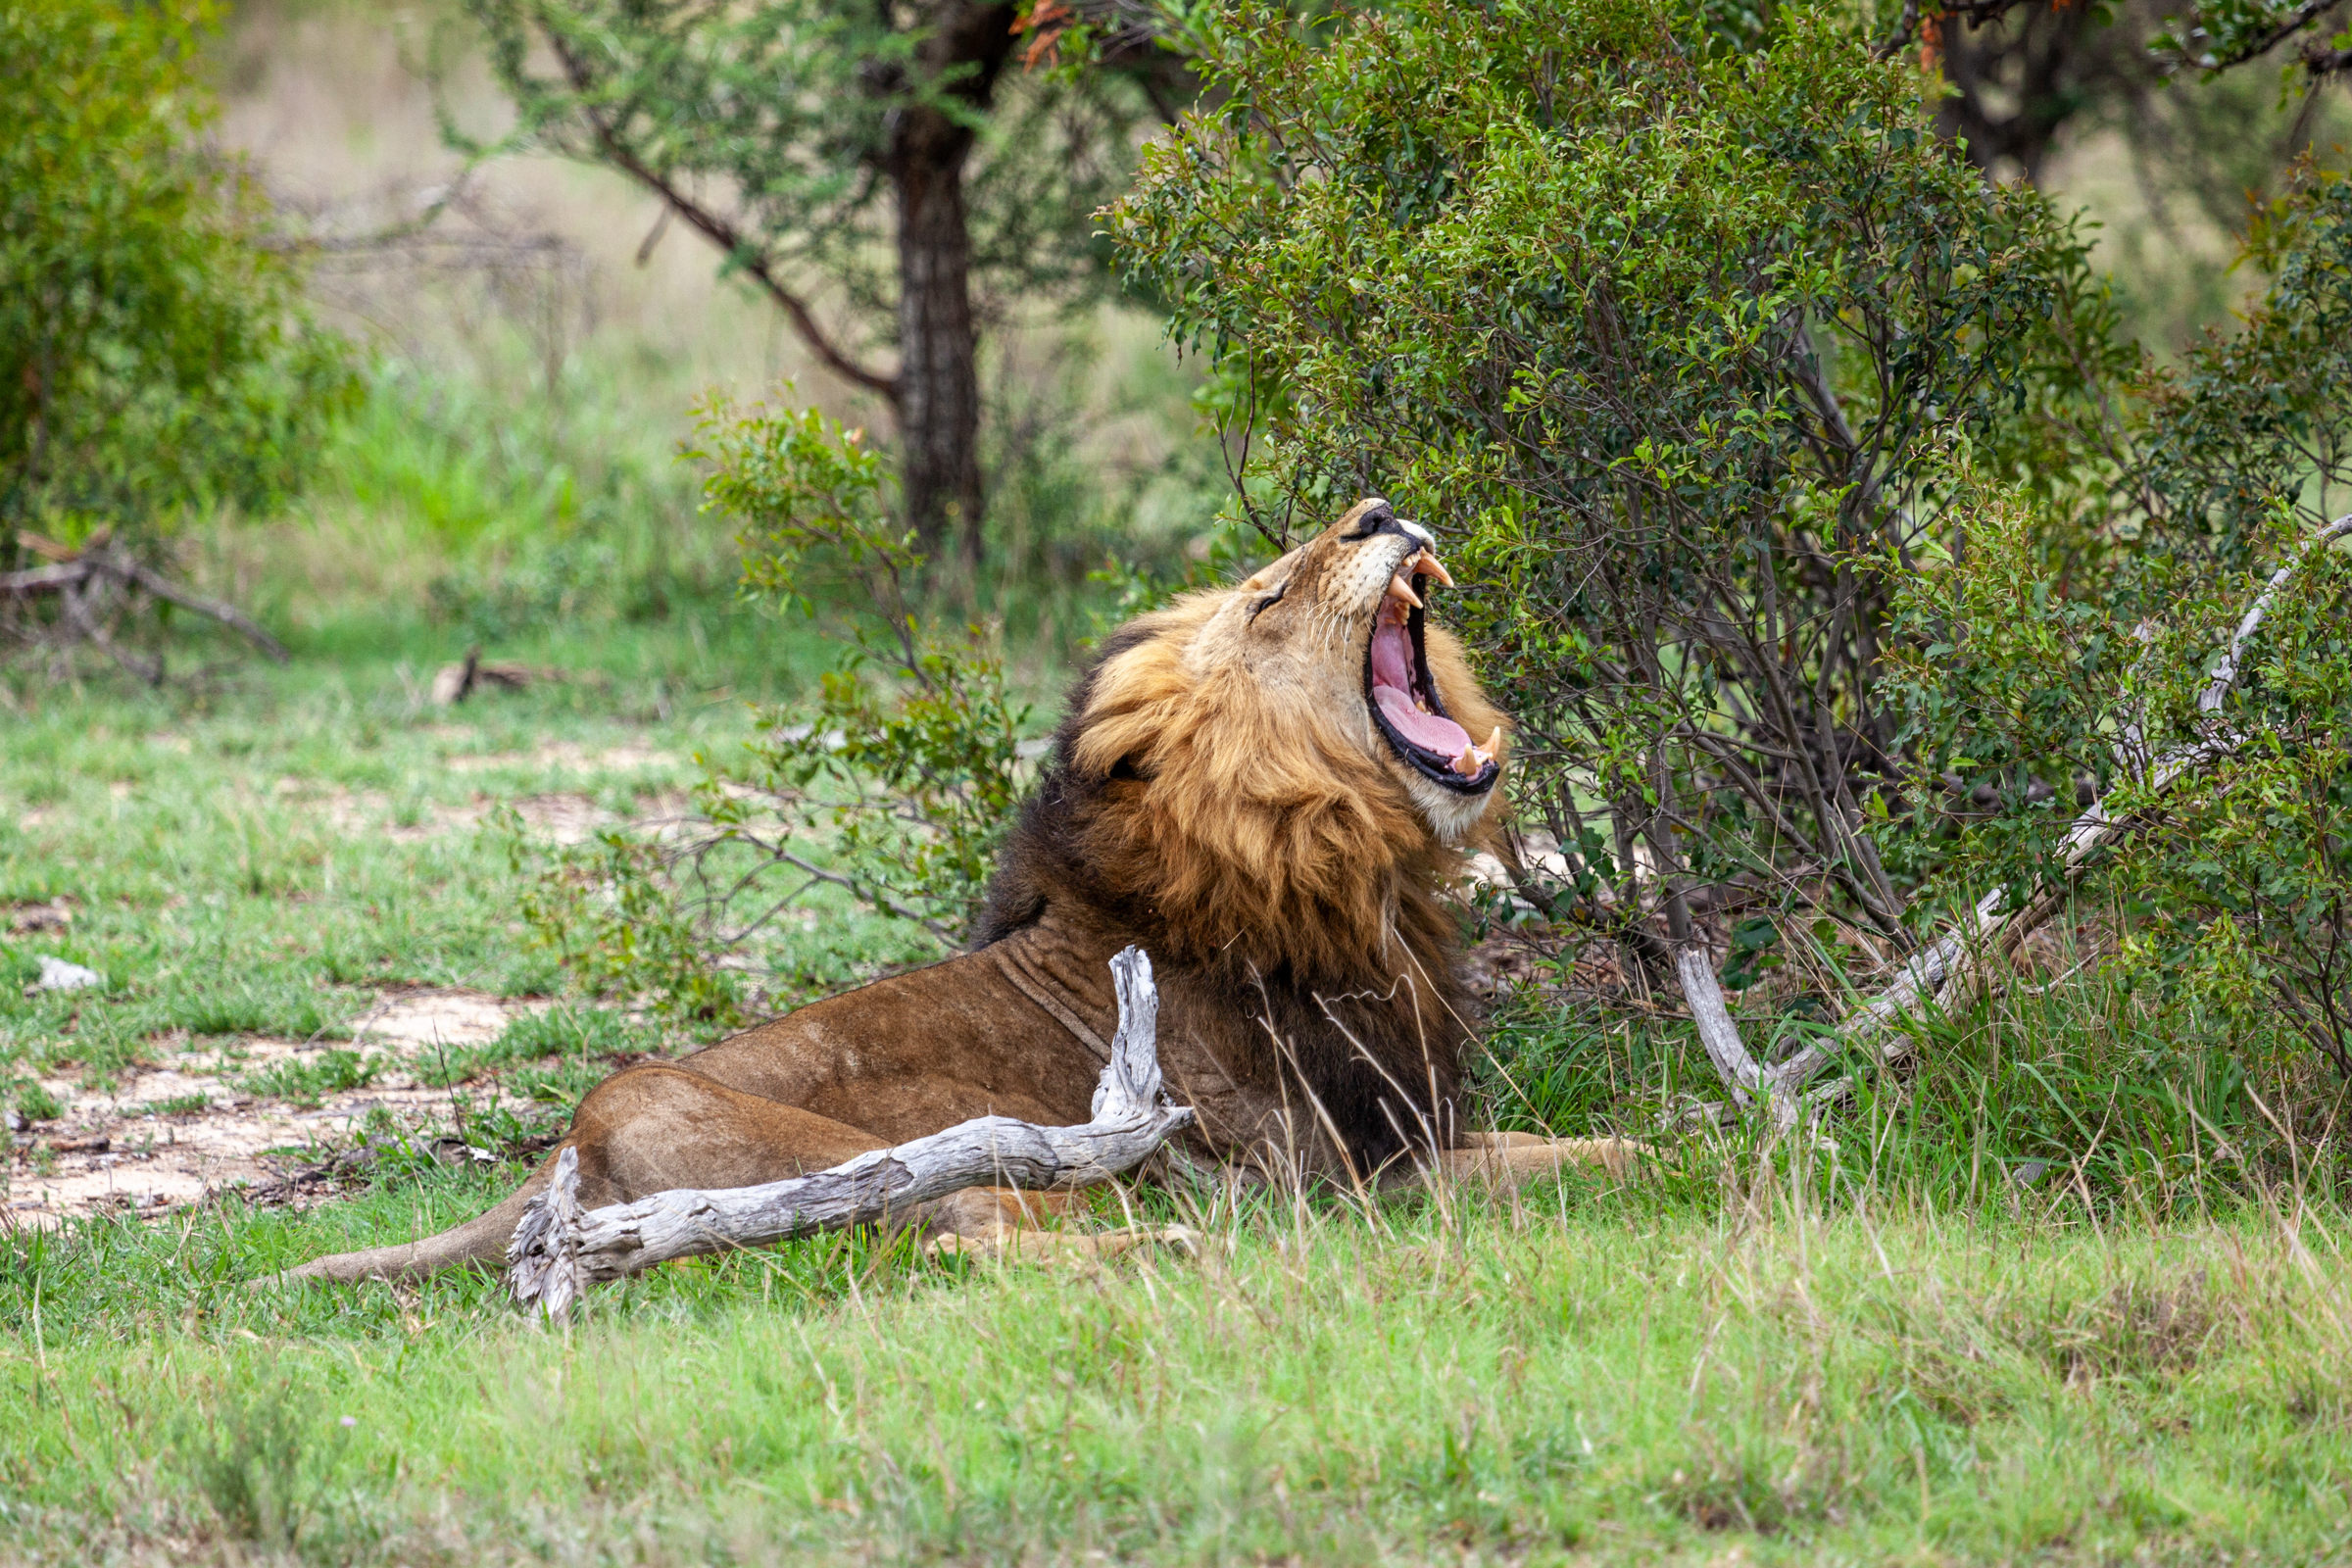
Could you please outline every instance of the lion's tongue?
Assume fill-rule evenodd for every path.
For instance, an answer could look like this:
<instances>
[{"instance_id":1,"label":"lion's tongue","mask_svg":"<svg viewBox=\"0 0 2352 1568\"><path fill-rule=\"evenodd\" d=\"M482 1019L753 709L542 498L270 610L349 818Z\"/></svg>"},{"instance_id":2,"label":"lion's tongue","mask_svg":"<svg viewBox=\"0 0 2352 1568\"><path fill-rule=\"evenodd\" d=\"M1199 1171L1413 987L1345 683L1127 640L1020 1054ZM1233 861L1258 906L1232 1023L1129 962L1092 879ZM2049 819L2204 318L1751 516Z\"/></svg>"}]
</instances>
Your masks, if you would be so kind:
<instances>
[{"instance_id":1,"label":"lion's tongue","mask_svg":"<svg viewBox=\"0 0 2352 1568\"><path fill-rule=\"evenodd\" d=\"M1371 648L1373 696L1392 726L1411 743L1446 759L1459 758L1471 742L1465 730L1451 719L1419 710L1411 697L1411 649L1404 626L1391 622L1378 627Z\"/></svg>"}]
</instances>

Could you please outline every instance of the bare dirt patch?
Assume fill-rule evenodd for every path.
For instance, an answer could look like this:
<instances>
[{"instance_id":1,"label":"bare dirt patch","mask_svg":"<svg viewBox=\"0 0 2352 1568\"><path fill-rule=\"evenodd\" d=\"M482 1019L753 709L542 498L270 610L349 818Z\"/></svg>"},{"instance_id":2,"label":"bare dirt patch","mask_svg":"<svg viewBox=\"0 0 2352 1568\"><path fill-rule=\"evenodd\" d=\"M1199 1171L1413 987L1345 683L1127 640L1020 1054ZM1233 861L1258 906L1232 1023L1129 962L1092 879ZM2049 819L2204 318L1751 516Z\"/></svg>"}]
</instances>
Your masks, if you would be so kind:
<instances>
[{"instance_id":1,"label":"bare dirt patch","mask_svg":"<svg viewBox=\"0 0 2352 1568\"><path fill-rule=\"evenodd\" d=\"M531 834L558 845L574 845L586 842L598 831L620 820L615 814L600 808L586 795L575 793L557 793L523 798L513 803L515 811Z\"/></svg>"},{"instance_id":2,"label":"bare dirt patch","mask_svg":"<svg viewBox=\"0 0 2352 1568\"><path fill-rule=\"evenodd\" d=\"M267 1039L162 1051L166 1063L125 1074L110 1090L90 1090L68 1078L43 1081L64 1111L14 1140L4 1224L45 1226L115 1207L148 1215L206 1200L231 1189L259 1190L283 1185L289 1173L345 1145L379 1107L414 1138L456 1131L458 1098L476 1110L488 1109L497 1091L487 1087L428 1088L414 1076L439 1048L479 1044L496 1039L515 1016L546 1005L461 990L389 993L355 1023L350 1041L294 1042ZM255 1079L283 1083L329 1062L333 1051L376 1064L365 1086L299 1097L255 1092Z\"/></svg>"},{"instance_id":3,"label":"bare dirt patch","mask_svg":"<svg viewBox=\"0 0 2352 1568\"><path fill-rule=\"evenodd\" d=\"M498 797L477 790L467 802L453 805L423 801L400 808L386 792L325 785L290 778L279 780L275 790L297 813L321 824L339 836L367 835L395 843L419 843L481 825L502 803ZM659 792L652 804L650 817L631 819L598 806L589 795L573 790L515 797L510 803L531 835L559 845L582 844L604 827L625 824L659 830L689 807L689 797L675 789Z\"/></svg>"},{"instance_id":4,"label":"bare dirt patch","mask_svg":"<svg viewBox=\"0 0 2352 1568\"><path fill-rule=\"evenodd\" d=\"M338 836L370 835L397 843L417 843L480 823L496 803L481 793L462 804L419 803L404 811L395 806L390 796L380 791L321 785L294 778L279 779L275 789L297 814L323 824Z\"/></svg>"},{"instance_id":5,"label":"bare dirt patch","mask_svg":"<svg viewBox=\"0 0 2352 1568\"><path fill-rule=\"evenodd\" d=\"M20 903L0 909L0 928L14 935L35 934L47 931L62 931L71 926L78 902L69 897L62 897L45 903Z\"/></svg>"},{"instance_id":6,"label":"bare dirt patch","mask_svg":"<svg viewBox=\"0 0 2352 1568\"><path fill-rule=\"evenodd\" d=\"M637 741L595 751L574 742L557 741L542 744L529 753L487 753L449 757L445 764L450 771L462 773L508 769L587 772L625 772L674 768L684 761L678 755Z\"/></svg>"}]
</instances>

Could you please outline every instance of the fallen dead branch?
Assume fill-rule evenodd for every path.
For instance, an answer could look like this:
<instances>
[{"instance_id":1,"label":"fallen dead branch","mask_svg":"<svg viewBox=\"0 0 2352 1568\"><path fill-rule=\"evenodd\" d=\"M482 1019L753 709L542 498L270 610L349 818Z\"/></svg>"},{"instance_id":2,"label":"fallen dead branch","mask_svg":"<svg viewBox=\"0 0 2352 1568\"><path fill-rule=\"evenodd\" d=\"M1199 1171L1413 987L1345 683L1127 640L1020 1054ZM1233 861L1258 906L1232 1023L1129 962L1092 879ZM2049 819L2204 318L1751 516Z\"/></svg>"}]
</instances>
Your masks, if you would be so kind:
<instances>
[{"instance_id":1,"label":"fallen dead branch","mask_svg":"<svg viewBox=\"0 0 2352 1568\"><path fill-rule=\"evenodd\" d=\"M1843 1078L1808 1094L1807 1087L1830 1063L1857 1049L1879 1066L1899 1061L1910 1046L1902 1021L1924 1005L1960 1006L2063 905L2097 854L2129 833L2137 817L2113 813L2102 800L2075 818L2064 844L2060 871L2013 909L1999 891L1984 896L1953 929L1913 955L1879 993L1850 1009L1835 1033L1778 1064L1763 1067L1747 1052L1725 1004L1709 956L1694 944L1676 954L1678 978L1709 1057L1739 1104L1764 1098L1781 1132L1794 1127L1808 1102L1821 1104L1843 1094L1849 1086ZM2233 632L2229 648L2197 701L2209 728L2194 741L2149 760L2137 752L2137 727L2128 727L2123 751L2127 765L2145 767L2145 799L2162 797L2184 778L2205 771L2235 753L2245 738L2221 724L2218 716L2237 679L2244 648L2306 557L2352 533L2352 513L2310 533L2253 600Z\"/></svg>"},{"instance_id":2,"label":"fallen dead branch","mask_svg":"<svg viewBox=\"0 0 2352 1568\"><path fill-rule=\"evenodd\" d=\"M0 599L21 601L53 596L59 599L62 619L74 634L101 647L150 679L160 679L162 667L117 648L94 612L91 596L109 586L143 593L220 622L242 635L275 662L285 663L289 657L284 647L261 626L232 606L206 597L169 579L118 546L101 540L75 551L33 536L20 536L35 553L52 557L52 564L0 574Z\"/></svg>"},{"instance_id":3,"label":"fallen dead branch","mask_svg":"<svg viewBox=\"0 0 2352 1568\"><path fill-rule=\"evenodd\" d=\"M508 1283L516 1300L562 1322L588 1283L617 1279L670 1258L749 1247L903 1215L914 1204L968 1187L988 1185L1034 1189L1090 1185L1131 1168L1193 1120L1194 1111L1163 1100L1156 1049L1156 993L1148 956L1132 945L1111 959L1119 1011L1118 1026L1087 1124L1047 1128L1005 1117L984 1117L800 1178L727 1191L676 1190L586 1212L577 1207L577 1153L567 1147L559 1156L554 1180L526 1208L510 1242Z\"/></svg>"}]
</instances>

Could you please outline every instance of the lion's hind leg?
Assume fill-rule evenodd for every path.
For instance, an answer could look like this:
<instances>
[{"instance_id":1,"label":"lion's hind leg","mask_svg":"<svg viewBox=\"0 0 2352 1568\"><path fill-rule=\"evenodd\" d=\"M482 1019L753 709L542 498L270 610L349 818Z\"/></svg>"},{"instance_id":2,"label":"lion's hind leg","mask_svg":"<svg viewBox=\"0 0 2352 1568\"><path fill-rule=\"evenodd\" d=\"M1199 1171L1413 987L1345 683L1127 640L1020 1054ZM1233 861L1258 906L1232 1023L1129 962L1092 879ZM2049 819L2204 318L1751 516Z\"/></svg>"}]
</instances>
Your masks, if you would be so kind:
<instances>
[{"instance_id":1,"label":"lion's hind leg","mask_svg":"<svg viewBox=\"0 0 2352 1568\"><path fill-rule=\"evenodd\" d=\"M739 1091L693 1072L659 1062L624 1069L595 1088L580 1103L565 1140L516 1193L474 1220L421 1241L319 1257L270 1281L412 1279L459 1266L505 1267L507 1246L526 1202L546 1186L563 1147L578 1152L580 1204L589 1209L676 1189L722 1189L758 1185L831 1167L888 1144L864 1131L784 1102Z\"/></svg>"},{"instance_id":2,"label":"lion's hind leg","mask_svg":"<svg viewBox=\"0 0 2352 1568\"><path fill-rule=\"evenodd\" d=\"M1528 1132L1468 1133L1460 1146L1442 1152L1438 1169L1451 1179L1478 1183L1495 1189L1510 1188L1574 1167L1602 1168L1612 1179L1627 1180L1647 1151L1641 1143L1624 1138L1548 1139Z\"/></svg>"},{"instance_id":3,"label":"lion's hind leg","mask_svg":"<svg viewBox=\"0 0 2352 1568\"><path fill-rule=\"evenodd\" d=\"M1160 1244L1189 1250L1198 1243L1196 1234L1183 1226L1130 1226L1108 1232L1083 1232L1047 1228L1083 1209L1081 1194L1073 1190L1036 1191L988 1187L965 1189L926 1204L925 1227L933 1231L930 1249L934 1255L950 1254L1004 1261L1096 1264L1144 1245Z\"/></svg>"}]
</instances>

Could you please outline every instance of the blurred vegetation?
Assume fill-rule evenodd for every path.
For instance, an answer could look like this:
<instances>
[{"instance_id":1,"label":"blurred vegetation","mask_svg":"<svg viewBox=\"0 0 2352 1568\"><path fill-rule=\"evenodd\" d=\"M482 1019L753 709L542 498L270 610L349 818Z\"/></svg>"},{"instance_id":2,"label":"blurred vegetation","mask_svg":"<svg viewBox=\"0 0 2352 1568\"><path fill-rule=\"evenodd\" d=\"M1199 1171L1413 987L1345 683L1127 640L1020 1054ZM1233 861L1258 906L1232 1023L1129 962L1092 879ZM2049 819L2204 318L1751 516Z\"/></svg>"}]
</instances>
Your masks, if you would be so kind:
<instances>
[{"instance_id":1,"label":"blurred vegetation","mask_svg":"<svg viewBox=\"0 0 2352 1568\"><path fill-rule=\"evenodd\" d=\"M282 503L312 470L322 432L358 393L349 345L317 325L304 304L301 272L246 166L206 143L216 107L198 61L218 15L208 0L128 6L110 0L27 0L0 11L0 526L38 529L71 546L102 528L150 550L191 513L228 504L261 511ZM0 540L0 564L24 554L14 537Z\"/></svg>"}]
</instances>

